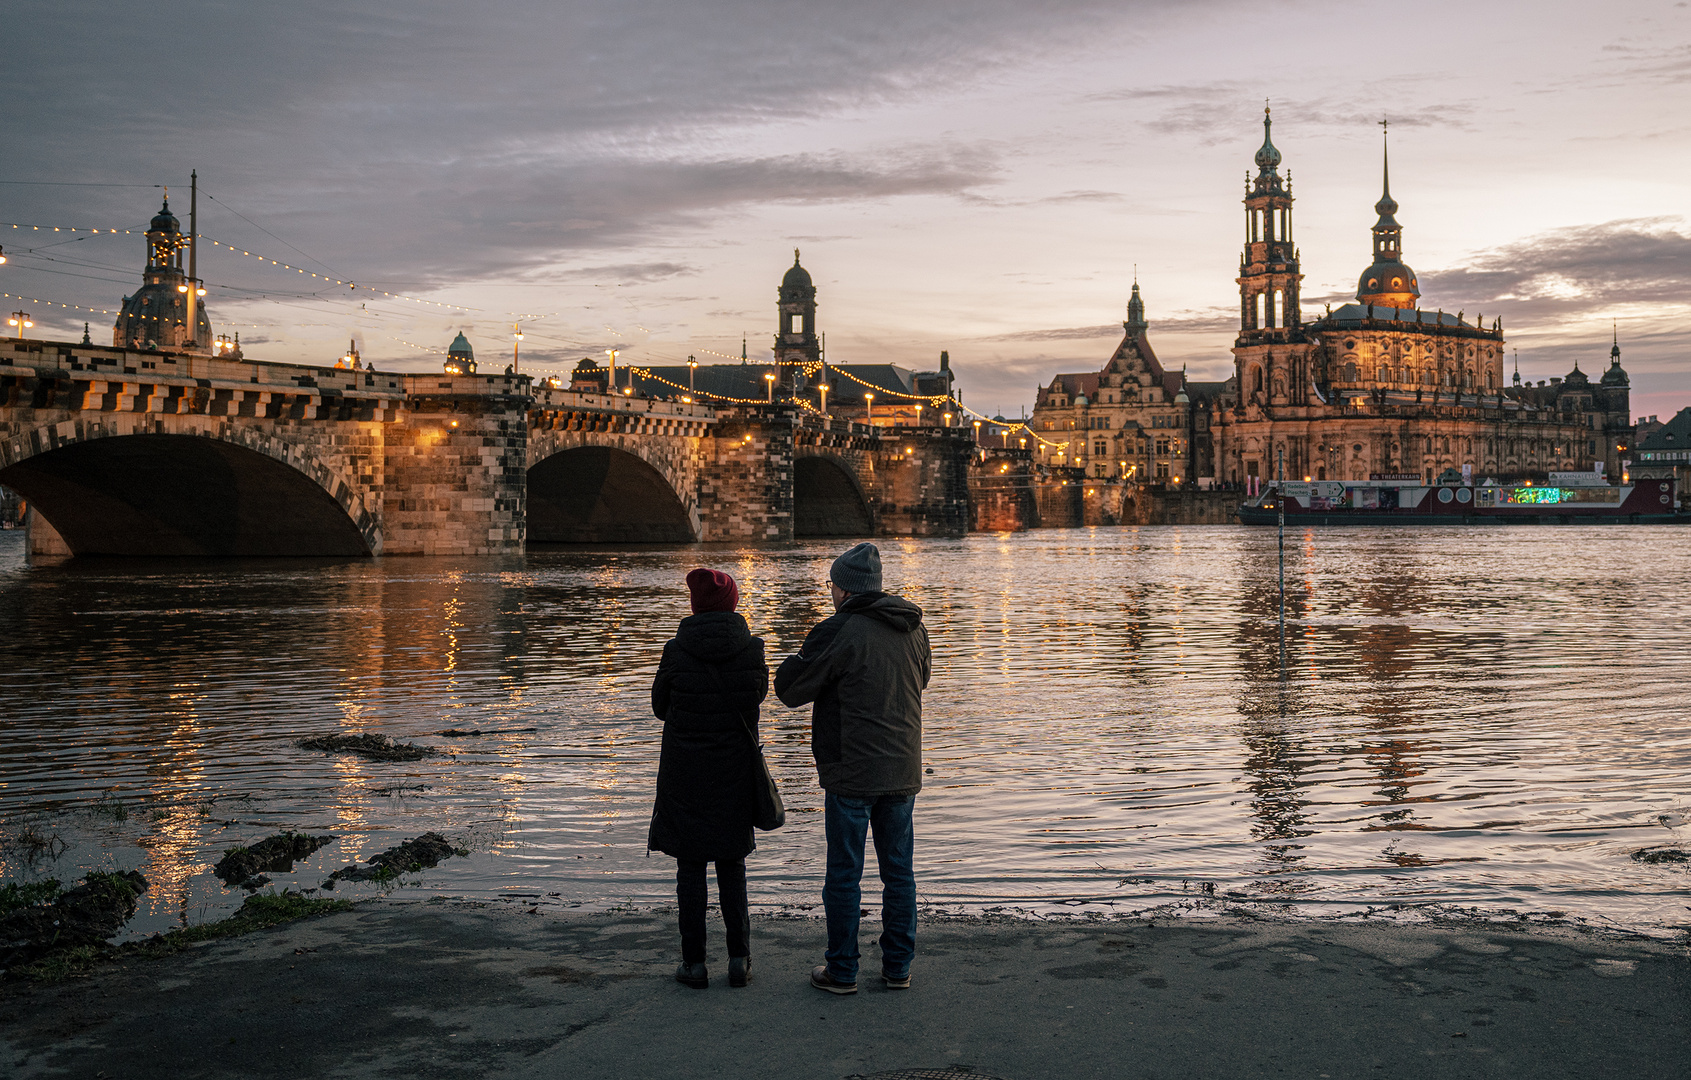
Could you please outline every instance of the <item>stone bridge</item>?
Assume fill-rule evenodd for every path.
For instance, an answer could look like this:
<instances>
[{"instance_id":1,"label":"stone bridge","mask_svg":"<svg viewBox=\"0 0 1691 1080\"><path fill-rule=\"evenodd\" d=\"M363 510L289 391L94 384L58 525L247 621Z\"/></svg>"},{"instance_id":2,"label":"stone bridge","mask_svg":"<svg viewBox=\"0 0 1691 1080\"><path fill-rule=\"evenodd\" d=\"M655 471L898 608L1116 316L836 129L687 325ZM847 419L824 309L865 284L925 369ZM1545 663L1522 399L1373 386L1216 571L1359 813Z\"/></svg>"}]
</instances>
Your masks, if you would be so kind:
<instances>
[{"instance_id":1,"label":"stone bridge","mask_svg":"<svg viewBox=\"0 0 1691 1080\"><path fill-rule=\"evenodd\" d=\"M782 542L806 536L960 535L969 528L968 469L974 446L966 428L876 428L823 419L789 404L724 408L535 386L526 376L395 374L37 341L0 342L0 482L30 502L31 550L37 554L253 556L466 555L520 553L528 543Z\"/></svg>"}]
</instances>

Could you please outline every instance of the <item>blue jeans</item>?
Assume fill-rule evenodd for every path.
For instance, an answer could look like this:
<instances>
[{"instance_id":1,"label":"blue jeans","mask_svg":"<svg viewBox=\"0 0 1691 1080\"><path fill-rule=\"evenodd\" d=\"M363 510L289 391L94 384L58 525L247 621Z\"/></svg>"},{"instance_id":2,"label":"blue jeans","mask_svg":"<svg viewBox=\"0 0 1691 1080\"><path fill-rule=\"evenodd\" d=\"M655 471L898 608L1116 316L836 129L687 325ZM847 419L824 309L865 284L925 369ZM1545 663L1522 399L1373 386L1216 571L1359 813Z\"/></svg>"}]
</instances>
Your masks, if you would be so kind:
<instances>
[{"instance_id":1,"label":"blue jeans","mask_svg":"<svg viewBox=\"0 0 1691 1080\"><path fill-rule=\"evenodd\" d=\"M850 797L828 793L825 798L826 874L823 896L828 934L826 957L829 975L838 982L855 983L859 964L858 932L861 914L861 880L864 867L866 833L872 829L881 880L883 932L880 939L883 974L901 977L907 974L914 955L917 917L913 857L913 796Z\"/></svg>"}]
</instances>

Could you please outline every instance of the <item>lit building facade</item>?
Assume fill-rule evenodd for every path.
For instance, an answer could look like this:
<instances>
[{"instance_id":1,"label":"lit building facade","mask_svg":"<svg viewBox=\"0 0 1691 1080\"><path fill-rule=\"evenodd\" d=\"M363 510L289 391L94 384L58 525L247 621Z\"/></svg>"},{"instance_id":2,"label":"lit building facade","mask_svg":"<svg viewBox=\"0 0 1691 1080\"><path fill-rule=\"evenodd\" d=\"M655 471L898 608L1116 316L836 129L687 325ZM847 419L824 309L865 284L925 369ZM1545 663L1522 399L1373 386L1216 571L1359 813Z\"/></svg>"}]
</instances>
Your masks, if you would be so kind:
<instances>
[{"instance_id":1,"label":"lit building facade","mask_svg":"<svg viewBox=\"0 0 1691 1080\"><path fill-rule=\"evenodd\" d=\"M1080 468L1087 477L1118 478L1135 483L1180 485L1214 477L1212 419L1217 409L1231 404L1236 395L1233 381L1193 383L1183 373L1164 369L1152 348L1140 285L1135 280L1123 325L1124 337L1102 369L1096 372L1058 375L1038 390L1028 426L1033 438L1028 448L1043 466Z\"/></svg>"},{"instance_id":2,"label":"lit building facade","mask_svg":"<svg viewBox=\"0 0 1691 1080\"><path fill-rule=\"evenodd\" d=\"M1615 344L1609 366L1595 382L1576 365L1568 375L1534 384L1505 379L1505 343L1500 321L1423 309L1417 275L1403 260L1402 231L1386 168L1372 236L1373 260L1359 277L1355 300L1306 323L1302 317L1290 178L1278 175L1282 156L1271 140L1271 119L1265 111L1263 144L1254 157L1258 173L1246 183L1245 241L1237 279L1241 301L1240 330L1233 347L1237 400L1215 413L1215 464L1222 481L1248 484L1284 474L1288 479L1349 480L1402 476L1433 484L1439 477L1542 479L1551 471L1599 471L1616 478L1632 436L1629 383Z\"/></svg>"}]
</instances>

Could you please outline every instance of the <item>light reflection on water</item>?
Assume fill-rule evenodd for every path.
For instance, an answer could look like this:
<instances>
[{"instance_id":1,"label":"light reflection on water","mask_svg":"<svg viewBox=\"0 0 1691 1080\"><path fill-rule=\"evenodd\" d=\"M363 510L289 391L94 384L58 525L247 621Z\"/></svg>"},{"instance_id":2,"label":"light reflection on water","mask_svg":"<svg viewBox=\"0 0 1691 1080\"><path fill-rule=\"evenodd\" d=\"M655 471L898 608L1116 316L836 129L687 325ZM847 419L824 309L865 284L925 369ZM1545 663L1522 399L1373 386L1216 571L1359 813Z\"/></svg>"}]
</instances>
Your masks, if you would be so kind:
<instances>
[{"instance_id":1,"label":"light reflection on water","mask_svg":"<svg viewBox=\"0 0 1691 1080\"><path fill-rule=\"evenodd\" d=\"M929 784L918 804L919 882L926 901L947 906L1113 904L1120 911L1199 896L1200 886L1317 912L1416 902L1567 914L1644 928L1686 924L1691 885L1686 866L1639 864L1630 852L1676 840L1653 816L1691 803L1691 690L1684 677L1691 589L1684 532L1669 528L1331 530L1288 537L1288 669L1280 681L1273 532L1212 527L1073 530L882 543L888 582L928 610L936 670L925 708ZM223 849L284 828L330 831L342 838L276 885L314 886L329 870L434 828L476 849L412 880L411 889L461 896L531 895L545 902L667 902L674 864L643 852L660 728L649 712L650 674L686 603L682 574L702 560L736 574L750 623L782 657L824 613L830 543L775 550L573 551L506 560L203 564L111 562L25 567L18 533L1 533L0 554L0 878L75 877L88 868L138 868L152 881L136 932L221 916L240 902L209 873ZM807 716L771 704L763 729L792 813L751 859L755 902L815 903L821 874L820 796L807 755ZM441 756L397 765L298 750L296 739L333 730L379 732L440 747ZM24 831L69 845L56 860L17 842ZM461 740L430 735L450 727L496 733Z\"/></svg>"}]
</instances>

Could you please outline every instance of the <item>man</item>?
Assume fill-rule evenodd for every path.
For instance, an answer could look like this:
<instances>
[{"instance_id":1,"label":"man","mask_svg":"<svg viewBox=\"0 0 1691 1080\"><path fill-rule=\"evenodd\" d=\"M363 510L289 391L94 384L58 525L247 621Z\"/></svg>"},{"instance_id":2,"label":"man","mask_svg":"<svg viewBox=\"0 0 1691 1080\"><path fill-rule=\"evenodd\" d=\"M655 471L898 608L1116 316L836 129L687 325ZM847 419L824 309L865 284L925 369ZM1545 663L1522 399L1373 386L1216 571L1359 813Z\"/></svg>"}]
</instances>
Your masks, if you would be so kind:
<instances>
[{"instance_id":1,"label":"man","mask_svg":"<svg viewBox=\"0 0 1691 1080\"><path fill-rule=\"evenodd\" d=\"M830 572L830 588L835 614L812 629L798 653L781 663L774 682L778 698L790 708L813 702L812 751L825 792L826 876L823 895L828 931L827 962L812 970L811 985L834 994L856 994L859 961L858 934L866 833L872 830L883 889L882 978L889 989L908 989L915 948L916 898L913 864L913 804L921 785L921 696L932 674L929 643L919 606L883 592L880 555L874 544L860 543L835 559Z\"/></svg>"}]
</instances>

